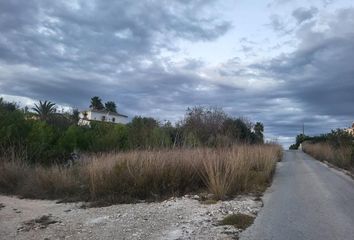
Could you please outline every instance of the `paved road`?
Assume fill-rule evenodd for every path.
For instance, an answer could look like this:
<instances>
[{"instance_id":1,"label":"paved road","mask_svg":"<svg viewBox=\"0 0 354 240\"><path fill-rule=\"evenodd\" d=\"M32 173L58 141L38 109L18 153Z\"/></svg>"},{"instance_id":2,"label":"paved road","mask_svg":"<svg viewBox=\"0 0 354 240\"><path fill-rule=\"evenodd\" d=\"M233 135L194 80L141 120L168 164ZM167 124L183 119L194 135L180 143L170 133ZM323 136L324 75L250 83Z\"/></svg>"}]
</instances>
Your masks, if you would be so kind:
<instances>
[{"instance_id":1,"label":"paved road","mask_svg":"<svg viewBox=\"0 0 354 240\"><path fill-rule=\"evenodd\" d=\"M264 196L264 207L260 212L254 224L241 234L241 240L331 240L354 240L354 181L347 176L338 171L329 168L300 151L286 151L283 161L278 165L277 172L272 185Z\"/></svg>"}]
</instances>

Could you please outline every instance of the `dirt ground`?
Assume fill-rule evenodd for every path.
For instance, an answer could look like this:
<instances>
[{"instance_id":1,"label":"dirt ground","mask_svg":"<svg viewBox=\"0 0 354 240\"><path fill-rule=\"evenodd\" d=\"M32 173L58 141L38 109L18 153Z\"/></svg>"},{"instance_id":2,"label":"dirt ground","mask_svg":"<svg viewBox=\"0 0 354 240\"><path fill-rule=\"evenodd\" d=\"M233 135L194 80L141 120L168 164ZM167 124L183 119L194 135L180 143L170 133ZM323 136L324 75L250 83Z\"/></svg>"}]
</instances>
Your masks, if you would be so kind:
<instances>
[{"instance_id":1,"label":"dirt ground","mask_svg":"<svg viewBox=\"0 0 354 240\"><path fill-rule=\"evenodd\" d=\"M82 203L58 203L54 201L19 199L15 197L0 196L0 239L38 240L67 239L236 239L240 230L232 226L219 226L219 221L229 214L236 213L243 213L255 216L263 204L252 196L241 196L229 201L220 201L215 204L202 204L197 200L199 196L185 196L181 198L172 198L163 202L155 203L121 204L98 208L80 208Z\"/></svg>"}]
</instances>

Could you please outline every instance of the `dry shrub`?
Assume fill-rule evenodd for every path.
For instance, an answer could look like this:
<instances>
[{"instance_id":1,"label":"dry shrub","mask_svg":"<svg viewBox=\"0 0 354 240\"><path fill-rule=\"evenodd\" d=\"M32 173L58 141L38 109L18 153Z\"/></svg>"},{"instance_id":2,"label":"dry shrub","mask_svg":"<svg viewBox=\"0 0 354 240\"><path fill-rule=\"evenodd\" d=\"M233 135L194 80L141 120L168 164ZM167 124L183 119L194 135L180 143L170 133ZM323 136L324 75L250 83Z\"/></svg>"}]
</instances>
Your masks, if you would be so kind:
<instances>
[{"instance_id":1,"label":"dry shrub","mask_svg":"<svg viewBox=\"0 0 354 240\"><path fill-rule=\"evenodd\" d=\"M208 191L214 194L216 199L223 199L227 196L231 196L241 192L263 190L270 180L276 163L281 155L281 148L277 145L243 145L226 148L174 149L143 151L134 151L123 153L110 153L85 156L80 163L68 168L54 165L46 168L39 166L29 166L21 164L2 163L0 167L0 188L2 192L10 192L33 198L66 198L96 201L119 202L128 202L138 199L146 199L155 200L172 195L177 196L190 192Z\"/></svg>"},{"instance_id":2,"label":"dry shrub","mask_svg":"<svg viewBox=\"0 0 354 240\"><path fill-rule=\"evenodd\" d=\"M339 167L346 169L350 169L352 166L351 167L352 150L351 146L341 146L336 148L331 145L328 143L312 143L306 142L302 144L303 150L303 151L307 153L313 157L321 161L326 161L331 163Z\"/></svg>"},{"instance_id":3,"label":"dry shrub","mask_svg":"<svg viewBox=\"0 0 354 240\"><path fill-rule=\"evenodd\" d=\"M30 168L24 182L20 187L19 191L22 196L32 198L47 198L51 199L62 198L71 198L76 195L82 194L81 184L79 179L82 175L77 167L67 168L56 165L50 167L46 167L38 166Z\"/></svg>"},{"instance_id":4,"label":"dry shrub","mask_svg":"<svg viewBox=\"0 0 354 240\"><path fill-rule=\"evenodd\" d=\"M15 191L24 183L27 177L28 173L28 166L24 163L20 161L3 161L0 165L0 192L5 193L16 193Z\"/></svg>"}]
</instances>

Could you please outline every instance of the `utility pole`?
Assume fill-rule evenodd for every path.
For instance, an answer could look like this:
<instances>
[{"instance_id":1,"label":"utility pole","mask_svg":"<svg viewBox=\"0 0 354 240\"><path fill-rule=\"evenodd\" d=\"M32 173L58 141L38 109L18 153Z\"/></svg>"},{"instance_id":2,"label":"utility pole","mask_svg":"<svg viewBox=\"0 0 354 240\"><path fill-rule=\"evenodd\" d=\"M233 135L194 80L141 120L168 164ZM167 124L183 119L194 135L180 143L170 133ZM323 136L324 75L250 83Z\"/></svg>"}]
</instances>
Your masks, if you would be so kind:
<instances>
[{"instance_id":1,"label":"utility pole","mask_svg":"<svg viewBox=\"0 0 354 240\"><path fill-rule=\"evenodd\" d=\"M302 127L302 133L304 137L305 134L305 126L303 122Z\"/></svg>"}]
</instances>

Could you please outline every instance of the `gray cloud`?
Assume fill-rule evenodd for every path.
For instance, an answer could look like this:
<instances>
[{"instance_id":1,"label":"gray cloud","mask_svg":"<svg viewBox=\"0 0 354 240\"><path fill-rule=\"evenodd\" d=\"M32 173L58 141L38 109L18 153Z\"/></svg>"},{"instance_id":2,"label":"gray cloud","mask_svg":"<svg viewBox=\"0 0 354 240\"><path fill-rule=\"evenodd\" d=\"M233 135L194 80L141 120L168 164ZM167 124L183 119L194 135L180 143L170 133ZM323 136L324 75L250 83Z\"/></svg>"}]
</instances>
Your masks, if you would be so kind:
<instances>
[{"instance_id":1,"label":"gray cloud","mask_svg":"<svg viewBox=\"0 0 354 240\"><path fill-rule=\"evenodd\" d=\"M273 29L275 31L285 31L286 27L286 25L280 17L279 15L275 15L275 14L270 16L270 24L269 24Z\"/></svg>"},{"instance_id":2,"label":"gray cloud","mask_svg":"<svg viewBox=\"0 0 354 240\"><path fill-rule=\"evenodd\" d=\"M298 24L300 24L305 21L308 20L312 19L318 12L318 9L314 7L308 8L310 9L302 8L303 7L295 9L292 13L292 15L296 20Z\"/></svg>"},{"instance_id":3,"label":"gray cloud","mask_svg":"<svg viewBox=\"0 0 354 240\"><path fill-rule=\"evenodd\" d=\"M169 1L54 1L31 0L27 1L0 1L0 94L25 96L35 99L46 99L80 108L87 108L90 96L99 95L105 100L118 101L118 110L130 116L145 115L162 119L179 120L186 107L196 105L215 105L223 107L227 112L235 116L244 116L253 121L265 122L267 136L279 138L288 143L300 131L303 121L309 133L320 133L353 121L354 72L353 59L354 46L353 39L354 12L352 8L342 9L326 19L321 19L314 9L295 9L292 14L300 25L293 30L294 42L298 42L294 52L249 64L237 57L215 67L208 66L204 59L187 58L182 60L166 57L165 53L180 52L178 41L200 42L213 41L230 30L231 24L218 16L215 10L216 1L189 0ZM270 26L279 33L289 32L287 24L278 15L273 15ZM246 53L254 52L260 47L258 42L241 37L239 46Z\"/></svg>"},{"instance_id":4,"label":"gray cloud","mask_svg":"<svg viewBox=\"0 0 354 240\"><path fill-rule=\"evenodd\" d=\"M292 99L292 101L300 103L302 111L298 117L298 123L302 122L306 122L312 126L312 132L317 133L326 130L331 127L339 126L336 120L340 120L349 124L353 120L354 110L351 105L354 101L354 64L354 57L352 53L354 50L354 31L351 27L354 22L354 8L340 10L329 19L326 20L328 28L323 31L316 30L315 25L323 20L306 24L297 31L300 42L298 49L290 54L282 55L267 62L262 62L249 67L262 71L263 75L273 78L285 81L278 91L280 97L284 97ZM289 128L294 121L289 115L289 126L286 126L289 132ZM273 125L280 126L278 123Z\"/></svg>"},{"instance_id":5,"label":"gray cloud","mask_svg":"<svg viewBox=\"0 0 354 240\"><path fill-rule=\"evenodd\" d=\"M163 59L158 55L164 51L178 51L176 40L183 39L189 41L212 41L227 32L231 26L229 22L216 17L208 11L213 7L214 1L127 1L59 1L51 2L36 0L25 1L1 1L0 6L0 29L2 33L0 37L0 63L9 74L0 74L1 94L23 95L37 99L42 98L47 98L60 103L70 103L82 108L91 95L102 94L114 99L133 99L135 95L142 94L137 102L146 100L148 94L156 94L160 84L170 90L174 84L194 84L199 79L182 74L167 73L163 66L169 65L169 60ZM202 66L202 62L195 60L186 60L185 68L191 70ZM173 88L177 91L183 92L183 88ZM156 91L153 86L158 86Z\"/></svg>"},{"instance_id":6,"label":"gray cloud","mask_svg":"<svg viewBox=\"0 0 354 240\"><path fill-rule=\"evenodd\" d=\"M71 66L106 71L106 68L101 69L103 64L122 66L157 54L165 49L172 50L176 47L173 43L175 39L185 39L193 41L208 41L214 39L228 31L230 23L218 20L212 16L203 15L205 8L213 1L193 1L186 5L181 1L170 2L152 1L75 1L72 2L62 1L51 2L30 0L23 6L12 1L2 2L1 11L1 31L6 33L1 36L0 47L1 55L7 62L20 63L25 63L36 66L47 67L66 67Z\"/></svg>"}]
</instances>

